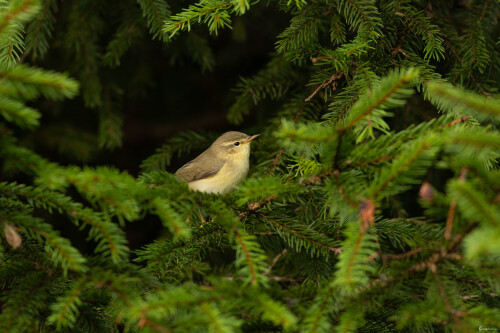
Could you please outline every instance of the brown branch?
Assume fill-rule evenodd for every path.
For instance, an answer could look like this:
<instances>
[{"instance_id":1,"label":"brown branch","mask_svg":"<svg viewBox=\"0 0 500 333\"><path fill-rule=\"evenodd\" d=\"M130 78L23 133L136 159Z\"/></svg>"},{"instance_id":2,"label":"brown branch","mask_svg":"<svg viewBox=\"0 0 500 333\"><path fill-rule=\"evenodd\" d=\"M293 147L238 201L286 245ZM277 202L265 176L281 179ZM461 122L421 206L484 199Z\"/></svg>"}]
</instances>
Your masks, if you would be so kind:
<instances>
[{"instance_id":1,"label":"brown branch","mask_svg":"<svg viewBox=\"0 0 500 333\"><path fill-rule=\"evenodd\" d=\"M348 161L344 162L342 166L345 166L350 165L354 167L356 167L366 165L373 165L393 159L399 156L397 155L393 155L395 156L390 155L386 155L376 159L368 161L359 161L353 164L350 164L352 163Z\"/></svg>"},{"instance_id":2,"label":"brown branch","mask_svg":"<svg viewBox=\"0 0 500 333\"><path fill-rule=\"evenodd\" d=\"M466 235L467 235L478 226L478 223L474 223L470 225L469 224L468 228L461 233L456 236L447 246L437 250L438 251L425 261L414 265L402 272L400 275L403 278L407 278L411 275L426 269L429 269L431 265L435 265L444 259L451 259L455 260L459 259L455 253L451 253L461 242ZM357 293L361 293L366 291L372 288L379 287L384 288L390 285L396 280L396 276L392 276L388 278L384 276L375 280L371 281L368 286L361 287L357 289Z\"/></svg>"},{"instance_id":3,"label":"brown branch","mask_svg":"<svg viewBox=\"0 0 500 333\"><path fill-rule=\"evenodd\" d=\"M366 262L370 262L376 259L376 258L381 257L384 261L388 259L391 260L399 260L404 259L419 253L423 251L425 249L421 248L417 248L411 250L404 253L396 254L373 253L366 261Z\"/></svg>"},{"instance_id":4,"label":"brown branch","mask_svg":"<svg viewBox=\"0 0 500 333\"><path fill-rule=\"evenodd\" d=\"M172 332L172 331L163 326L160 325L152 322L144 316L140 318L138 322L138 326L141 330L144 326L147 326L153 329L154 331L164 333L168 333Z\"/></svg>"},{"instance_id":5,"label":"brown branch","mask_svg":"<svg viewBox=\"0 0 500 333\"><path fill-rule=\"evenodd\" d=\"M405 41L411 29L411 25L408 25L403 31L401 35L402 35L401 39L399 43L393 50L391 54L393 56L399 53L403 54L405 57L409 57L408 56L402 49L401 51L401 47Z\"/></svg>"},{"instance_id":6,"label":"brown branch","mask_svg":"<svg viewBox=\"0 0 500 333\"><path fill-rule=\"evenodd\" d=\"M443 128L452 126L466 121L471 117L468 116L464 116L460 118L450 122L444 125L442 125L438 128L440 129L444 129Z\"/></svg>"},{"instance_id":7,"label":"brown branch","mask_svg":"<svg viewBox=\"0 0 500 333\"><path fill-rule=\"evenodd\" d=\"M324 173L314 176L311 177L302 183L305 185L309 185L322 179L336 172L333 170L329 170Z\"/></svg>"},{"instance_id":8,"label":"brown branch","mask_svg":"<svg viewBox=\"0 0 500 333\"><path fill-rule=\"evenodd\" d=\"M276 256L271 263L267 271L262 274L264 275L268 275L271 271L272 269L277 263L280 258L281 257L286 254L288 250L286 248Z\"/></svg>"},{"instance_id":9,"label":"brown branch","mask_svg":"<svg viewBox=\"0 0 500 333\"><path fill-rule=\"evenodd\" d=\"M453 222L457 204L456 199L452 199L450 205L446 222L446 226L444 234L445 239L449 240L451 237L452 230L453 226ZM459 177L459 181L464 181L467 174L467 170L464 166L461 170Z\"/></svg>"},{"instance_id":10,"label":"brown branch","mask_svg":"<svg viewBox=\"0 0 500 333\"><path fill-rule=\"evenodd\" d=\"M337 187L339 191L339 192L346 201L347 201L350 206L356 209L357 209L358 206L355 201L350 198L345 192L341 186L340 183L340 172L337 170L338 171L334 172Z\"/></svg>"},{"instance_id":11,"label":"brown branch","mask_svg":"<svg viewBox=\"0 0 500 333\"><path fill-rule=\"evenodd\" d=\"M332 60L332 61L336 59L331 57L325 56L320 56L318 57L313 58L312 57L311 62L314 64L319 61L322 60Z\"/></svg>"},{"instance_id":12,"label":"brown branch","mask_svg":"<svg viewBox=\"0 0 500 333\"><path fill-rule=\"evenodd\" d=\"M272 277L268 277L272 280L277 281L294 282L301 282L305 279L303 278L294 278L279 276L270 276Z\"/></svg>"},{"instance_id":13,"label":"brown branch","mask_svg":"<svg viewBox=\"0 0 500 333\"><path fill-rule=\"evenodd\" d=\"M285 148L283 147L282 147L275 157L273 161L272 166L267 170L266 175L269 175L271 171L273 171L275 169L280 157L284 152Z\"/></svg>"},{"instance_id":14,"label":"brown branch","mask_svg":"<svg viewBox=\"0 0 500 333\"><path fill-rule=\"evenodd\" d=\"M277 197L275 196L277 195L273 194L264 200L260 202L255 202L248 204L248 207L249 211L255 211L260 208L264 205L273 200Z\"/></svg>"},{"instance_id":15,"label":"brown branch","mask_svg":"<svg viewBox=\"0 0 500 333\"><path fill-rule=\"evenodd\" d=\"M329 78L324 81L323 82L323 83L319 85L311 95L305 99L305 102L309 102L321 89L327 86L333 82L334 81L340 78L343 74L343 72L342 71L338 71ZM335 87L332 89L335 90Z\"/></svg>"},{"instance_id":16,"label":"brown branch","mask_svg":"<svg viewBox=\"0 0 500 333\"><path fill-rule=\"evenodd\" d=\"M404 253L393 255L390 254L384 255L387 259L398 260L406 258L412 256L421 252L425 249L421 248L416 248Z\"/></svg>"}]
</instances>

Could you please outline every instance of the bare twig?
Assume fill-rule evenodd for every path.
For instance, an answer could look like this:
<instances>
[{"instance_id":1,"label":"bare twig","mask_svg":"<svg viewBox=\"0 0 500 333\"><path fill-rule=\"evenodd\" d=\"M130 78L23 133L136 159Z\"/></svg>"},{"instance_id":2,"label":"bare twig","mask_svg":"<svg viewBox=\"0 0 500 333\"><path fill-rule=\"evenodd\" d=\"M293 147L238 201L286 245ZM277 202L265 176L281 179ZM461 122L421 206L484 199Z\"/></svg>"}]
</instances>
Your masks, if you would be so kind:
<instances>
[{"instance_id":1,"label":"bare twig","mask_svg":"<svg viewBox=\"0 0 500 333\"><path fill-rule=\"evenodd\" d=\"M287 249L285 248L284 250L275 257L265 273L262 274L267 275L271 272L272 269L276 264L280 258L281 257L287 253Z\"/></svg>"},{"instance_id":2,"label":"bare twig","mask_svg":"<svg viewBox=\"0 0 500 333\"><path fill-rule=\"evenodd\" d=\"M249 211L254 211L258 209L269 202L275 199L277 195L273 194L264 200L260 202L255 202L248 204L248 207Z\"/></svg>"},{"instance_id":3,"label":"bare twig","mask_svg":"<svg viewBox=\"0 0 500 333\"><path fill-rule=\"evenodd\" d=\"M453 226L453 222L455 214L456 208L457 203L455 199L453 199L450 204L448 215L446 222L446 226L444 235L445 239L450 239L451 237L452 230ZM467 170L464 166L461 170L459 177L459 181L464 181L467 173Z\"/></svg>"},{"instance_id":4,"label":"bare twig","mask_svg":"<svg viewBox=\"0 0 500 333\"><path fill-rule=\"evenodd\" d=\"M443 129L443 128L452 126L456 124L458 124L464 122L470 118L469 116L464 116L460 118L450 122L446 124L439 127L439 129Z\"/></svg>"},{"instance_id":5,"label":"bare twig","mask_svg":"<svg viewBox=\"0 0 500 333\"><path fill-rule=\"evenodd\" d=\"M324 88L330 84L334 81L340 78L343 74L343 72L342 71L338 71L329 78L327 80L323 81L323 83L319 85L311 95L305 99L305 102L309 102L320 90ZM335 85L333 88L335 89Z\"/></svg>"}]
</instances>

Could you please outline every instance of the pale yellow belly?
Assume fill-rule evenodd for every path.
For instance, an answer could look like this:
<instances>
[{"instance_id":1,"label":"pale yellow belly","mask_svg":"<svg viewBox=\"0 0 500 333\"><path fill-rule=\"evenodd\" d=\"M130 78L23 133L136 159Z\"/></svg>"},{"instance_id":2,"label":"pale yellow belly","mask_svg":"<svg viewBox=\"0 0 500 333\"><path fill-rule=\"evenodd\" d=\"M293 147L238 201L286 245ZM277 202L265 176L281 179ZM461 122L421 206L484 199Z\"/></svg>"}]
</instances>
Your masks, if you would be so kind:
<instances>
[{"instance_id":1,"label":"pale yellow belly","mask_svg":"<svg viewBox=\"0 0 500 333\"><path fill-rule=\"evenodd\" d=\"M191 189L203 192L209 193L213 193L222 194L230 192L235 186L241 182L248 172L248 163L241 165L237 166L232 163L226 163L220 171L214 176L204 179L197 180L189 183L188 185Z\"/></svg>"}]
</instances>

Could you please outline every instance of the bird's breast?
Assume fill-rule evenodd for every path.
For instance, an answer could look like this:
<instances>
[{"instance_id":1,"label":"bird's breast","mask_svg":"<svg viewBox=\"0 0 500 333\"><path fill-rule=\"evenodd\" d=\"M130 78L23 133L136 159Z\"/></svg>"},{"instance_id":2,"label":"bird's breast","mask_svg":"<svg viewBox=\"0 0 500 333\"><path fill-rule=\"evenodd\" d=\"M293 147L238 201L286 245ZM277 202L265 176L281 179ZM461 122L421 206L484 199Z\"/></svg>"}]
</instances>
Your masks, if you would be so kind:
<instances>
[{"instance_id":1,"label":"bird's breast","mask_svg":"<svg viewBox=\"0 0 500 333\"><path fill-rule=\"evenodd\" d=\"M218 173L211 177L190 182L188 185L191 189L203 192L223 194L228 192L233 189L236 185L240 183L247 174L249 169L249 163L247 158L245 161L227 161Z\"/></svg>"}]
</instances>

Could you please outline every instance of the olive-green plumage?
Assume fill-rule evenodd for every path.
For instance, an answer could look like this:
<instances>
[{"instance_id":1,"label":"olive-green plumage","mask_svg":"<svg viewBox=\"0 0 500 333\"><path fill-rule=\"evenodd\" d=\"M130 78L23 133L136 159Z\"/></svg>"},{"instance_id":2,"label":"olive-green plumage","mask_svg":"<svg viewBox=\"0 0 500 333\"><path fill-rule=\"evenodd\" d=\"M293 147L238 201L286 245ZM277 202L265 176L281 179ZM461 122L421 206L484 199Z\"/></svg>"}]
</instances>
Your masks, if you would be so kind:
<instances>
[{"instance_id":1,"label":"olive-green plumage","mask_svg":"<svg viewBox=\"0 0 500 333\"><path fill-rule=\"evenodd\" d=\"M247 174L249 167L250 142L259 135L250 136L240 132L232 131L223 134L206 150L200 155L177 170L175 174L176 176L186 182L191 189L209 193L216 193L221 194L226 193L233 189Z\"/></svg>"}]
</instances>

